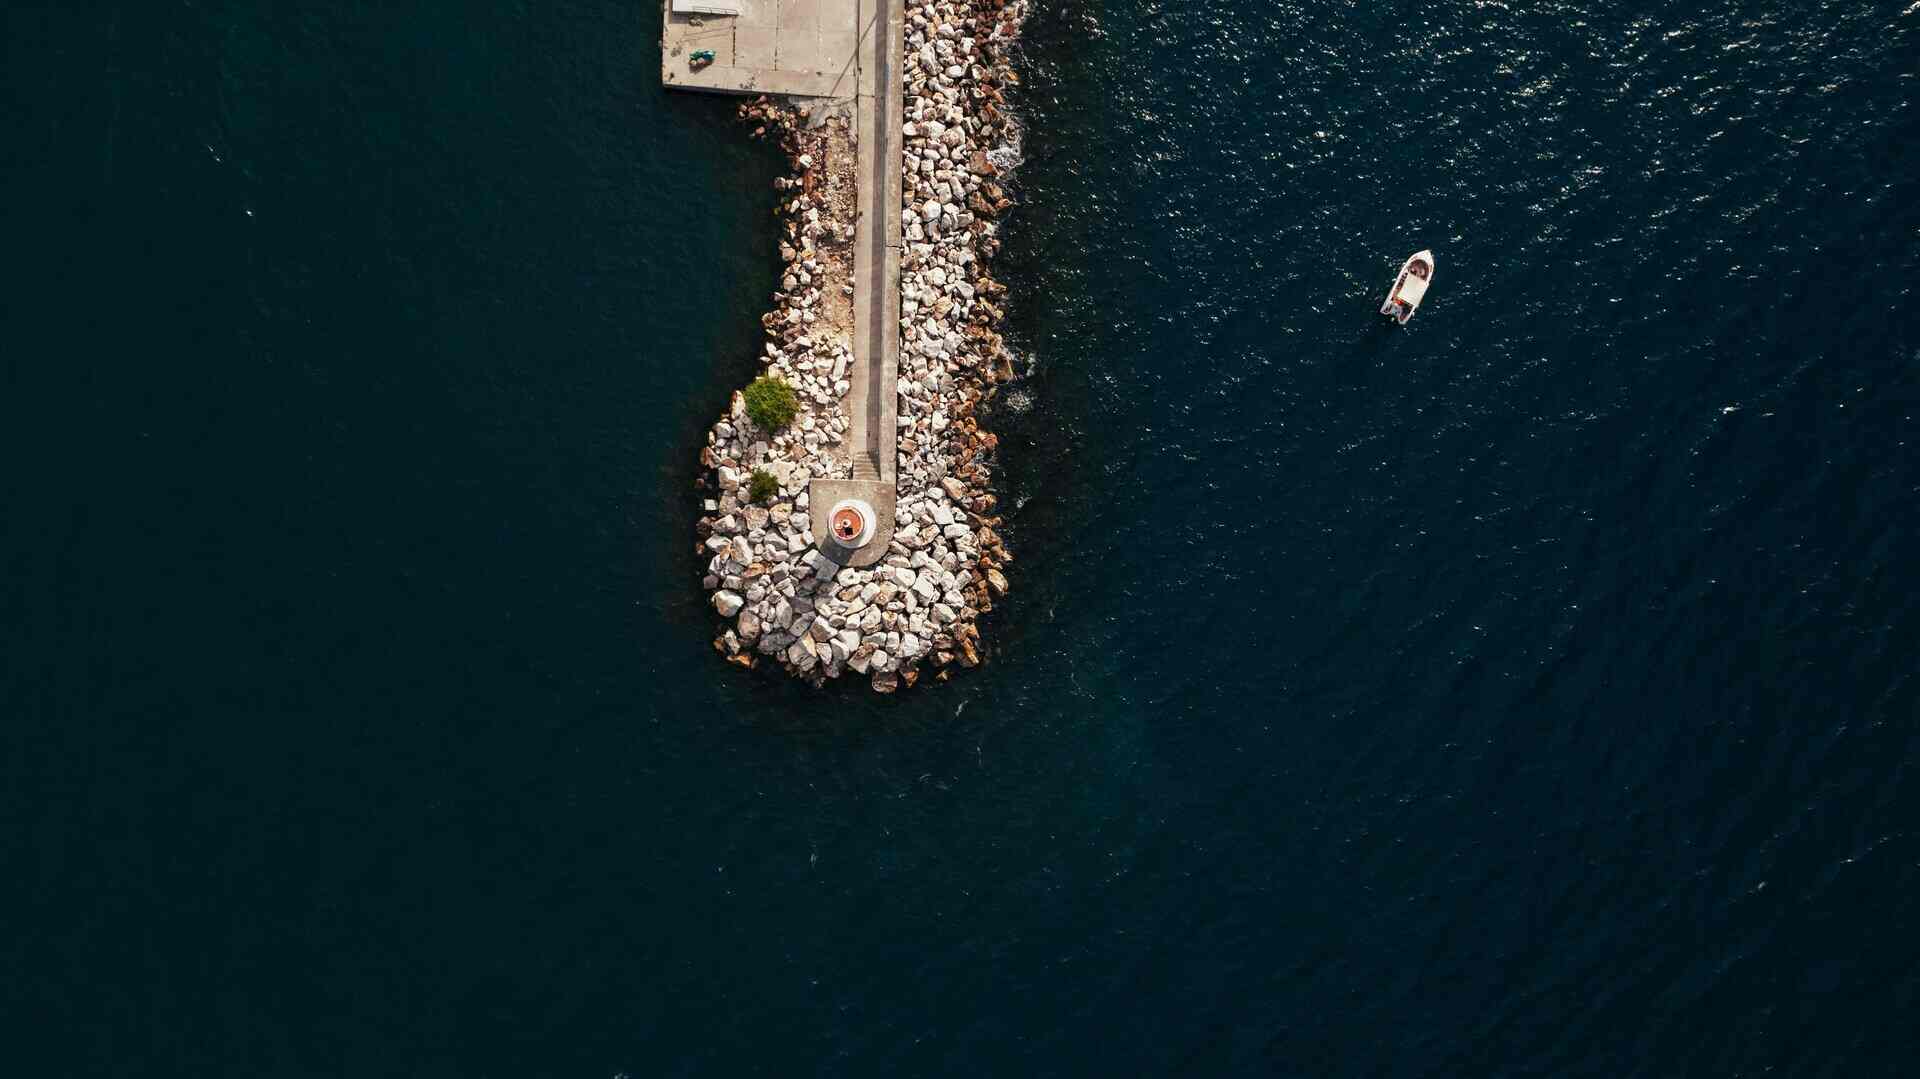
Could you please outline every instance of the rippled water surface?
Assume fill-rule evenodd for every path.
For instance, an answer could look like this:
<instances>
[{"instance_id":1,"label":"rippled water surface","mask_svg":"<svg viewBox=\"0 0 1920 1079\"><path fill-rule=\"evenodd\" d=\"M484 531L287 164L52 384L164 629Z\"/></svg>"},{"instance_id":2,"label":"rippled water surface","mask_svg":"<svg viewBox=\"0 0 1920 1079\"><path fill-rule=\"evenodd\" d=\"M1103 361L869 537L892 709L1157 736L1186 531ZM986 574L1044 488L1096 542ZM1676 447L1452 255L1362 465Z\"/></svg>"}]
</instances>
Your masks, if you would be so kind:
<instances>
[{"instance_id":1,"label":"rippled water surface","mask_svg":"<svg viewBox=\"0 0 1920 1079\"><path fill-rule=\"evenodd\" d=\"M1046 4L1033 21L1023 63L1026 161L1003 264L1025 376L997 411L1016 594L993 618L987 669L892 701L741 675L716 660L690 548L696 440L752 363L757 315L773 285L770 151L742 140L724 103L663 96L648 59L659 16L625 0L506 5L308 3L295 10L217 0L194 5L27 5L6 16L15 110L7 379L12 470L0 856L9 876L6 1004L36 1073L208 1075L1906 1075L1920 1046L1915 551L1920 354L1919 12L1895 4ZM1434 249L1435 286L1404 330L1373 316L1401 258Z\"/></svg>"}]
</instances>

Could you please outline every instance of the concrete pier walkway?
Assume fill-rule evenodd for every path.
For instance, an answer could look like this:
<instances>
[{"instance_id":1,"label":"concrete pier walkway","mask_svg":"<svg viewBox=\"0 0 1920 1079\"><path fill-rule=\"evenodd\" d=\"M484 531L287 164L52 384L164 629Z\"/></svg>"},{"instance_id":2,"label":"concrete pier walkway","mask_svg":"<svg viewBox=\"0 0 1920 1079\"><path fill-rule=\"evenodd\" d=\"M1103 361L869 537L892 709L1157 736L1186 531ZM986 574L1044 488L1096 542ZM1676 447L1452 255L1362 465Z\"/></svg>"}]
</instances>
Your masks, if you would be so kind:
<instances>
[{"instance_id":1,"label":"concrete pier walkway","mask_svg":"<svg viewBox=\"0 0 1920 1079\"><path fill-rule=\"evenodd\" d=\"M848 396L850 479L815 479L809 487L809 514L817 545L835 562L862 568L883 559L895 527L901 253L904 0L730 0L743 8L741 16L675 15L672 0L664 0L667 30L662 43L662 80L668 87L713 92L853 99L857 181L851 385ZM872 541L850 554L828 541L827 515L836 501L858 497L873 506L879 518ZM694 49L713 49L716 62L696 71L687 59Z\"/></svg>"},{"instance_id":2,"label":"concrete pier walkway","mask_svg":"<svg viewBox=\"0 0 1920 1079\"><path fill-rule=\"evenodd\" d=\"M902 89L898 74L901 57L903 4L898 0L880 0L866 51L873 57L873 79L864 79L856 112L858 124L857 165L860 195L856 237L855 280L855 370L868 377L855 379L852 404L853 442L870 460L855 463L856 477L868 464L872 479L894 480L897 401L895 390L899 342L899 294L903 237L901 152L903 116ZM859 0L863 7L872 9L877 0Z\"/></svg>"}]
</instances>

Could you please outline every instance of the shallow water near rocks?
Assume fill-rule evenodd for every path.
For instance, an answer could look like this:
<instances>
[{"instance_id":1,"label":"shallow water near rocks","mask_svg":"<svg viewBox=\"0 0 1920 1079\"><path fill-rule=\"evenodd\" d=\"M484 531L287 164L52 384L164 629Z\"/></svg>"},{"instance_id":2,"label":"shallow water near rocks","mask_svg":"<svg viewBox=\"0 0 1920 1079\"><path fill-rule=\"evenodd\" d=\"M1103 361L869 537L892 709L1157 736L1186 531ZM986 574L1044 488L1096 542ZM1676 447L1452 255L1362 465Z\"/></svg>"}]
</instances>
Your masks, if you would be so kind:
<instances>
[{"instance_id":1,"label":"shallow water near rocks","mask_svg":"<svg viewBox=\"0 0 1920 1079\"><path fill-rule=\"evenodd\" d=\"M571 0L521 9L440 4L12 11L10 75L25 97L9 184L21 278L10 292L7 712L0 860L11 871L8 1009L52 1074L704 1075L708 1074L1901 1075L1912 1057L1916 972L1915 428L1920 210L1914 16L1887 4L1429 6L1392 16L1348 6L1056 4L1029 24L1021 198L1002 263L1026 377L998 408L1015 594L990 622L991 664L954 684L886 699L741 674L717 662L692 550L697 440L752 365L773 272L773 149L746 142L724 103L660 94L649 5ZM1373 316L1401 258L1434 249L1434 289L1404 330Z\"/></svg>"}]
</instances>

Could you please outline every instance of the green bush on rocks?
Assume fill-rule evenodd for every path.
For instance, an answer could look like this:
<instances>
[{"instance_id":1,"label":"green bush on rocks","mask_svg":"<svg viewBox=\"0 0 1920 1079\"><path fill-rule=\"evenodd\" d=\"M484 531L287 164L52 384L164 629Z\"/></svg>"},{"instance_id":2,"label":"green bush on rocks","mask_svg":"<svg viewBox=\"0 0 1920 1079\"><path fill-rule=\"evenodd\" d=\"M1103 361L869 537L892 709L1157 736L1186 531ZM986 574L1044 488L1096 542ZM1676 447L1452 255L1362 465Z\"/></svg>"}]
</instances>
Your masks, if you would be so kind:
<instances>
[{"instance_id":1,"label":"green bush on rocks","mask_svg":"<svg viewBox=\"0 0 1920 1079\"><path fill-rule=\"evenodd\" d=\"M744 391L745 406L749 417L758 426L771 433L791 423L798 411L797 395L792 387L782 380L769 376L761 376L753 381Z\"/></svg>"},{"instance_id":2,"label":"green bush on rocks","mask_svg":"<svg viewBox=\"0 0 1920 1079\"><path fill-rule=\"evenodd\" d=\"M748 491L750 500L755 503L767 503L779 492L779 481L772 473L764 469L755 469L750 478Z\"/></svg>"}]
</instances>

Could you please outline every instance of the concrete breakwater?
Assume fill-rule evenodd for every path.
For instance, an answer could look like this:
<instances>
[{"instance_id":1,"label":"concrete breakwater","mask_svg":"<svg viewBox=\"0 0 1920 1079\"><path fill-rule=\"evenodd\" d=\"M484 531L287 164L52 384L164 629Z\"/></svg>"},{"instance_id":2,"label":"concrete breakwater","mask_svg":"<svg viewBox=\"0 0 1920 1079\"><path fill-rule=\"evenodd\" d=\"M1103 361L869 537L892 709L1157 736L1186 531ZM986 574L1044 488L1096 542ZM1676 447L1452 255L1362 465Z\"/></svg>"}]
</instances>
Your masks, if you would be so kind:
<instances>
[{"instance_id":1,"label":"concrete breakwater","mask_svg":"<svg viewBox=\"0 0 1920 1079\"><path fill-rule=\"evenodd\" d=\"M726 622L714 646L742 667L773 663L817 684L853 671L882 693L982 662L978 620L1008 588L992 479L995 437L980 427L974 412L997 384L1012 377L1011 359L997 331L1005 293L986 265L999 247L996 220L1011 206L1001 180L1019 158L1019 134L1003 95L1016 80L1008 56L1025 14L1024 0L908 0L892 12L897 32L877 65L874 101L887 101L885 80L898 80L899 146L877 148L900 167L899 215L860 212L859 189L876 181L859 173L860 138L873 139L852 111L825 101L759 99L741 108L758 133L779 138L793 169L778 182L784 269L773 309L764 317L766 373L793 386L801 408L793 421L771 432L755 425L739 392L711 430L703 455L704 510L697 527L713 607ZM897 372L892 409L867 409L855 363L854 256L878 228L898 267L898 335L886 334L887 372ZM812 504L843 480L872 481L890 479L888 526L862 558L852 558L816 532L825 510ZM892 468L873 468L856 434L885 413L888 437L863 440L889 449ZM753 498L755 472L771 477L772 493ZM862 276L863 301L877 292ZM863 342L862 364L877 361Z\"/></svg>"}]
</instances>

